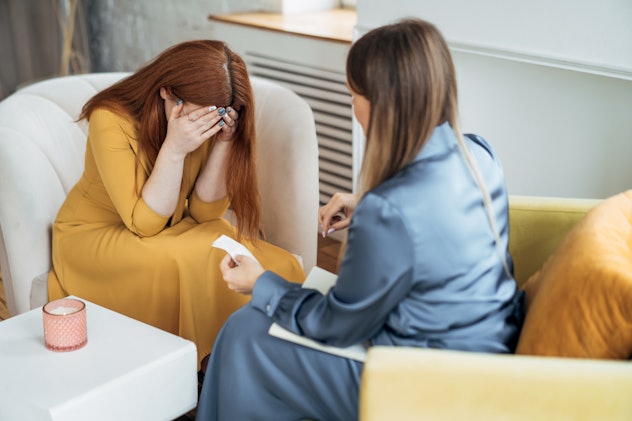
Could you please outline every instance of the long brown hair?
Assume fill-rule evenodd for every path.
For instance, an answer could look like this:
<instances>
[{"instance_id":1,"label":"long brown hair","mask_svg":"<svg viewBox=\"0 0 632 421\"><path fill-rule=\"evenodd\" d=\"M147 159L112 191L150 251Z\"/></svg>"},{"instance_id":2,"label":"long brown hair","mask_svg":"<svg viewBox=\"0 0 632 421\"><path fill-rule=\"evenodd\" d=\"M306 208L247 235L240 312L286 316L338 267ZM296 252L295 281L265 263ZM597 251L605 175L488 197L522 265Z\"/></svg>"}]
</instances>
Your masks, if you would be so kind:
<instances>
[{"instance_id":1,"label":"long brown hair","mask_svg":"<svg viewBox=\"0 0 632 421\"><path fill-rule=\"evenodd\" d=\"M490 196L476 163L466 145L458 124L457 83L455 69L447 43L438 29L427 21L410 18L371 30L353 44L347 57L347 83L354 92L367 98L370 104L370 113L366 137L366 146L360 174L360 194L365 193L392 176L411 162L427 142L434 129L445 122L449 123L457 139L458 145L470 173L481 191L486 214L501 261L508 277L512 277L494 215Z\"/></svg>"},{"instance_id":2,"label":"long brown hair","mask_svg":"<svg viewBox=\"0 0 632 421\"><path fill-rule=\"evenodd\" d=\"M254 99L246 65L241 57L229 49L224 42L212 40L198 40L186 42L172 46L134 73L94 96L86 103L79 118L89 119L92 112L100 107L127 114L138 123L138 138L140 153L144 154L150 165L154 164L167 132L167 121L164 102L160 96L160 88L165 87L176 97L188 103L232 107L239 111L238 127L231 140L232 144L227 162L226 187L237 222L238 235L253 239L257 238L261 222L261 206L256 173L254 113Z\"/></svg>"},{"instance_id":3,"label":"long brown hair","mask_svg":"<svg viewBox=\"0 0 632 421\"><path fill-rule=\"evenodd\" d=\"M353 44L347 57L347 83L353 91L367 98L371 107L366 137L366 145L360 175L360 192L364 193L392 176L412 161L426 143L434 128L447 120L457 133L457 89L455 71L447 44L435 26L421 19L405 19L396 23L379 27L368 32Z\"/></svg>"}]
</instances>

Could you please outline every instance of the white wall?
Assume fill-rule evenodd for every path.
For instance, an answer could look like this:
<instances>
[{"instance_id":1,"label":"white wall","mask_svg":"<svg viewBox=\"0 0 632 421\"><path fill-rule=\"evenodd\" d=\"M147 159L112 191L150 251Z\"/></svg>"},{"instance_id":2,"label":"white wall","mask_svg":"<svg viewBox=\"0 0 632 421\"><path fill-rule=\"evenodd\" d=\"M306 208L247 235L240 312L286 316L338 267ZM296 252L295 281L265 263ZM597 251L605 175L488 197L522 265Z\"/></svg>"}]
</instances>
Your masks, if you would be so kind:
<instances>
[{"instance_id":1,"label":"white wall","mask_svg":"<svg viewBox=\"0 0 632 421\"><path fill-rule=\"evenodd\" d=\"M454 57L457 68L461 101L460 105L463 130L482 134L493 144L504 166L510 193L552 196L603 198L632 187L632 83L628 81L549 67L455 52Z\"/></svg>"},{"instance_id":2,"label":"white wall","mask_svg":"<svg viewBox=\"0 0 632 421\"><path fill-rule=\"evenodd\" d=\"M534 0L520 3L501 0L402 0L395 2L360 0L357 5L358 17L356 31L359 35L374 27L407 16L418 16L436 24L450 43L458 75L462 129L484 135L495 148L504 166L510 193L549 196L601 198L632 188L632 33L632 3L628 0L603 0L599 2L560 0Z\"/></svg>"},{"instance_id":3,"label":"white wall","mask_svg":"<svg viewBox=\"0 0 632 421\"><path fill-rule=\"evenodd\" d=\"M451 44L462 44L466 46L501 50L504 54L514 53L570 62L573 66L584 65L613 70L620 69L627 73L628 79L632 74L632 2L628 0L533 0L520 2L503 0L399 0L388 2L373 0L360 0L358 7L358 26L365 29L374 27L397 18L410 15L421 17L437 24Z\"/></svg>"}]
</instances>

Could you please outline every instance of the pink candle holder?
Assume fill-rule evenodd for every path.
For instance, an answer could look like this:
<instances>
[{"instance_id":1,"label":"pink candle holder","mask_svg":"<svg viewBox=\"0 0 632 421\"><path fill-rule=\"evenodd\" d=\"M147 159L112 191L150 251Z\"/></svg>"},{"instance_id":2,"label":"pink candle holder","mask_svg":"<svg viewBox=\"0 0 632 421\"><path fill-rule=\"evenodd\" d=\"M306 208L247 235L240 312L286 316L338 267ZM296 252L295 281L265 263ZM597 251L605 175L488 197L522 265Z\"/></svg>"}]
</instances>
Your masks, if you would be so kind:
<instances>
[{"instance_id":1,"label":"pink candle holder","mask_svg":"<svg viewBox=\"0 0 632 421\"><path fill-rule=\"evenodd\" d=\"M55 351L71 351L76 350L84 346L87 342L87 331L86 308L85 303L80 300L69 298L64 298L47 303L43 308L43 317L45 345L47 349Z\"/></svg>"}]
</instances>

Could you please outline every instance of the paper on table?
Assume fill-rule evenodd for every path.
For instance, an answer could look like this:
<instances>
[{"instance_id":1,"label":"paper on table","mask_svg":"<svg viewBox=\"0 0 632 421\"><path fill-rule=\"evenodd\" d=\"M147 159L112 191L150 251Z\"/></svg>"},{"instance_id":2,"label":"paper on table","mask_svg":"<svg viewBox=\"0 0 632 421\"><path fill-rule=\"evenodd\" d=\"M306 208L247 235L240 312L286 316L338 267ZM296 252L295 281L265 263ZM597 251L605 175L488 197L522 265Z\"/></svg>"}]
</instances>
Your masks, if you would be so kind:
<instances>
[{"instance_id":1,"label":"paper on table","mask_svg":"<svg viewBox=\"0 0 632 421\"><path fill-rule=\"evenodd\" d=\"M296 334L282 327L274 322L269 329L269 334L276 337L308 347L324 352L364 362L366 355L366 348L362 344L358 344L343 348L325 345L316 341ZM314 266L303 284L303 288L309 288L316 289L325 295L335 283L337 279L336 275L320 267Z\"/></svg>"},{"instance_id":2,"label":"paper on table","mask_svg":"<svg viewBox=\"0 0 632 421\"><path fill-rule=\"evenodd\" d=\"M258 261L247 248L240 243L233 239L225 235L222 235L212 243L212 246L225 250L232 258L236 263L236 256L241 255L250 257L254 260L258 262Z\"/></svg>"}]
</instances>

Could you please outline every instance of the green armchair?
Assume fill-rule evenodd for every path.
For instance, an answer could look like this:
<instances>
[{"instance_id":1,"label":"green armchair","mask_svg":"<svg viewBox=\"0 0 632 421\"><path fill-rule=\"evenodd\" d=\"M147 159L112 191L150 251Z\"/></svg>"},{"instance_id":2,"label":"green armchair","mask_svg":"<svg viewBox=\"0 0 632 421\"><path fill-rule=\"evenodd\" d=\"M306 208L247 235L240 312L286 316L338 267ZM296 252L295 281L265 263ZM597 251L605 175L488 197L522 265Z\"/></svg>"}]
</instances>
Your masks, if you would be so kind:
<instances>
[{"instance_id":1,"label":"green armchair","mask_svg":"<svg viewBox=\"0 0 632 421\"><path fill-rule=\"evenodd\" d=\"M360 421L389 420L528 420L632 420L632 362L624 360L521 355L506 355L398 347L373 347L369 351L362 377L360 392ZM544 265L579 220L601 201L594 200L512 196L510 200L510 249L514 262L516 278L520 287ZM625 196L628 201L632 195Z\"/></svg>"}]
</instances>

